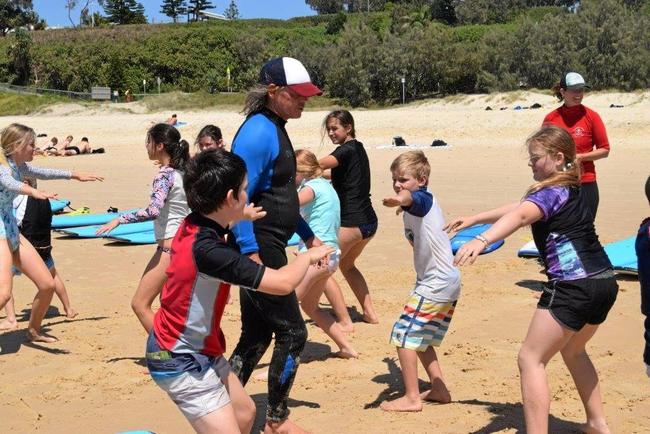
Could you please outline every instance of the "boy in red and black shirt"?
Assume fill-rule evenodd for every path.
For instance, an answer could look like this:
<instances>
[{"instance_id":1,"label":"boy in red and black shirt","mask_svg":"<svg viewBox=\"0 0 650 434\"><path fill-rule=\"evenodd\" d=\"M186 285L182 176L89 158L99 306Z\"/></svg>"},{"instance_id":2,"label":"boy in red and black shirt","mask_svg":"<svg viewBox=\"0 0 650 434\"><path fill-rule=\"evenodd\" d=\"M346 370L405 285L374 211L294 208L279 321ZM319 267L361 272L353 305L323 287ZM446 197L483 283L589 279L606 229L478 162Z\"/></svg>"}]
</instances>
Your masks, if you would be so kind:
<instances>
[{"instance_id":1,"label":"boy in red and black shirt","mask_svg":"<svg viewBox=\"0 0 650 434\"><path fill-rule=\"evenodd\" d=\"M325 246L311 249L300 255L291 263L277 270L267 268L240 254L230 226L245 217L247 182L245 164L240 157L222 150L201 153L189 161L184 177L184 186L189 207L193 211L180 226L172 243L171 262L167 270L168 278L161 292L161 306L155 316L153 329L148 338L146 354L147 365L154 382L167 392L197 432L250 432L255 414L255 406L224 358L225 340L220 323L232 284L269 294L284 295L290 293L302 279L310 265L319 263L333 251ZM250 207L246 212L260 218L265 214L258 208L250 212Z\"/></svg>"}]
</instances>

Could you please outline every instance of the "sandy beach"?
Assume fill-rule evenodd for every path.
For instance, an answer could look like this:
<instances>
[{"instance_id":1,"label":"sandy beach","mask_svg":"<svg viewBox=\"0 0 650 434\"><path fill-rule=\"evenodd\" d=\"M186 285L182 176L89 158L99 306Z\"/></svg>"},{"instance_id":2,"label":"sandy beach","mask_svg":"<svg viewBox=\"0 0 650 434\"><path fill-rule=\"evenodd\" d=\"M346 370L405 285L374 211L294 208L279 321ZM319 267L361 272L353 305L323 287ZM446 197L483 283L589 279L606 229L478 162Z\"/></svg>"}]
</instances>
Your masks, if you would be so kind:
<instances>
[{"instance_id":1,"label":"sandy beach","mask_svg":"<svg viewBox=\"0 0 650 434\"><path fill-rule=\"evenodd\" d=\"M377 408L380 402L403 393L395 348L387 343L391 328L415 280L411 249L404 237L401 217L381 205L381 199L392 192L389 165L402 150L385 146L398 134L410 145L428 145L435 139L445 140L449 147L424 149L433 168L429 185L449 219L519 199L532 180L523 143L558 103L548 94L524 92L515 94L475 95L408 105L389 109L353 111L359 139L366 145L371 163L373 204L379 216L379 231L358 262L369 284L380 319L378 326L360 322L359 307L339 272L337 276L356 321L351 340L362 356L357 360L341 360L329 354L337 348L313 323L308 323L309 339L289 402L293 421L314 433L516 433L524 430L516 357L545 278L537 262L517 258L517 250L531 238L529 229L522 229L509 238L501 249L480 258L475 266L462 268L463 290L450 330L438 352L453 402L447 405L426 405L421 413L389 414ZM145 333L129 307L130 299L154 247L118 245L101 239L73 240L53 234L53 256L79 316L67 321L57 298L44 323L45 330L60 339L55 344L31 345L24 338L34 286L26 277L14 278L14 293L20 329L0 334L0 431L6 433L112 433L140 429L161 433L191 433L191 427L169 399L149 378L143 360ZM76 141L87 135L92 147L105 147L106 154L72 157L36 157L34 165L96 172L107 177L103 183L48 181L38 185L72 201L72 207L87 206L94 212L103 212L110 206L125 209L146 205L156 168L148 158L144 147L145 133L152 121L164 121L173 111L144 114L137 103L91 108L71 104L58 106L37 115L0 118L0 128L18 121L59 140L72 133ZM589 93L583 102L603 117L612 148L609 158L596 162L601 204L595 226L603 244L634 235L641 220L650 213L643 191L650 160L650 93ZM600 375L605 408L611 430L617 433L650 433L650 383L642 363L643 327L637 278L620 277L618 300L588 349ZM550 433L574 433L583 419L583 409L569 374L558 355L548 366L552 398ZM295 148L308 147L322 157L334 148L319 130L326 111L308 111L287 126ZM229 145L244 117L238 112L237 111L177 112L179 120L189 123L179 130L190 143L204 124L219 124ZM233 304L228 306L222 323L230 352L237 342L240 328L238 290L233 288ZM266 400L266 383L252 380L245 388L258 405L256 428L262 427ZM528 106L538 102L542 109L514 110L514 105ZM269 353L262 360L261 368L269 364Z\"/></svg>"}]
</instances>

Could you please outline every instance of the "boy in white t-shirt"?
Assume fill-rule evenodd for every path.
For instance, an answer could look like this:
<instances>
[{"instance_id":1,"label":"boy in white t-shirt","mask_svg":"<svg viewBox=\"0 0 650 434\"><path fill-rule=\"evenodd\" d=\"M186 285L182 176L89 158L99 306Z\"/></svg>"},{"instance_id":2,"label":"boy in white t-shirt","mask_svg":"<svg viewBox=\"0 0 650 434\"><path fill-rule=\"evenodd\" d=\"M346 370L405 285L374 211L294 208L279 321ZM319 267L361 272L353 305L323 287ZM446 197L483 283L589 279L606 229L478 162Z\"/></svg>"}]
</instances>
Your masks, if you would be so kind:
<instances>
[{"instance_id":1,"label":"boy in white t-shirt","mask_svg":"<svg viewBox=\"0 0 650 434\"><path fill-rule=\"evenodd\" d=\"M443 229L444 223L443 215L435 197L426 189L431 168L427 159L422 151L409 151L398 156L391 165L393 187L396 195L383 199L383 205L390 207L401 207L398 212L403 211L405 234L413 248L415 269L417 274L415 285L400 316L393 326L391 341L397 348L405 389L405 395L392 401L383 402L380 407L386 411L422 411L422 400L446 403L451 402L451 396L443 380L442 373L434 347L440 345L449 326L460 292L460 272L453 264L453 257L448 236ZM431 389L420 394L418 384L417 361L419 357L431 381Z\"/></svg>"}]
</instances>

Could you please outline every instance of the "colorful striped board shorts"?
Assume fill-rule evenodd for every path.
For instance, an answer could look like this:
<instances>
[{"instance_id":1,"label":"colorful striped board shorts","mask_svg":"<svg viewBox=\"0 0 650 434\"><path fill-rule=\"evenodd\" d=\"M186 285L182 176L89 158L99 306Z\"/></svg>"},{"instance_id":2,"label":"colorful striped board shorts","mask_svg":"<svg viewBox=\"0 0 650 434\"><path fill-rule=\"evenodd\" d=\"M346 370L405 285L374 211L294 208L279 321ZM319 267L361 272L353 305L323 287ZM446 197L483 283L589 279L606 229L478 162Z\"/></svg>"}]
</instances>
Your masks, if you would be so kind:
<instances>
[{"instance_id":1,"label":"colorful striped board shorts","mask_svg":"<svg viewBox=\"0 0 650 434\"><path fill-rule=\"evenodd\" d=\"M436 302L412 292L399 319L395 322L391 334L390 343L398 347L423 352L430 346L436 347L440 345L449 327L457 302Z\"/></svg>"}]
</instances>

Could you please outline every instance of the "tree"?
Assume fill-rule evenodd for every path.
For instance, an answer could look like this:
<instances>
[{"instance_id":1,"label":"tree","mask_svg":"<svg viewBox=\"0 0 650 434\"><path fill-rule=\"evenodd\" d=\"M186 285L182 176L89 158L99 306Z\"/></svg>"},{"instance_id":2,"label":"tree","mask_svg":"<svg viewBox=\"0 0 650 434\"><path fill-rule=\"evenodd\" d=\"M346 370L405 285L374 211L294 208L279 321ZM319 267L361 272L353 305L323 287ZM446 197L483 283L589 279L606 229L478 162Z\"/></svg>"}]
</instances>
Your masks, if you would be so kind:
<instances>
[{"instance_id":1,"label":"tree","mask_svg":"<svg viewBox=\"0 0 650 434\"><path fill-rule=\"evenodd\" d=\"M100 2L110 22L118 24L143 24L148 23L144 14L144 6L135 0L102 0Z\"/></svg>"},{"instance_id":2,"label":"tree","mask_svg":"<svg viewBox=\"0 0 650 434\"><path fill-rule=\"evenodd\" d=\"M343 2L340 0L307 0L304 2L308 5L319 14L334 14L339 12L343 10Z\"/></svg>"},{"instance_id":3,"label":"tree","mask_svg":"<svg viewBox=\"0 0 650 434\"><path fill-rule=\"evenodd\" d=\"M430 8L431 14L432 19L436 19L451 25L455 24L457 21L453 0L432 0Z\"/></svg>"},{"instance_id":4,"label":"tree","mask_svg":"<svg viewBox=\"0 0 650 434\"><path fill-rule=\"evenodd\" d=\"M231 20L235 20L239 18L239 13L237 5L235 1L236 0L231 0L231 1L228 7L225 11L224 13L225 17Z\"/></svg>"},{"instance_id":5,"label":"tree","mask_svg":"<svg viewBox=\"0 0 650 434\"><path fill-rule=\"evenodd\" d=\"M194 21L198 21L200 16L200 12L205 11L203 10L214 8L214 4L211 4L209 0L189 0L188 15L192 13Z\"/></svg>"},{"instance_id":6,"label":"tree","mask_svg":"<svg viewBox=\"0 0 650 434\"><path fill-rule=\"evenodd\" d=\"M187 5L186 0L163 0L160 12L173 19L174 24L178 21L178 17L185 14L187 11Z\"/></svg>"},{"instance_id":7,"label":"tree","mask_svg":"<svg viewBox=\"0 0 650 434\"><path fill-rule=\"evenodd\" d=\"M30 33L23 28L18 28L15 33L15 42L7 47L7 53L10 60L9 71L13 75L12 83L20 85L24 85L28 84L30 74L31 62L30 51L32 44L32 39Z\"/></svg>"},{"instance_id":8,"label":"tree","mask_svg":"<svg viewBox=\"0 0 650 434\"><path fill-rule=\"evenodd\" d=\"M45 28L45 22L39 18L37 14L33 10L31 0L0 0L0 31L3 37L11 30L23 26L34 26L34 28Z\"/></svg>"}]
</instances>

